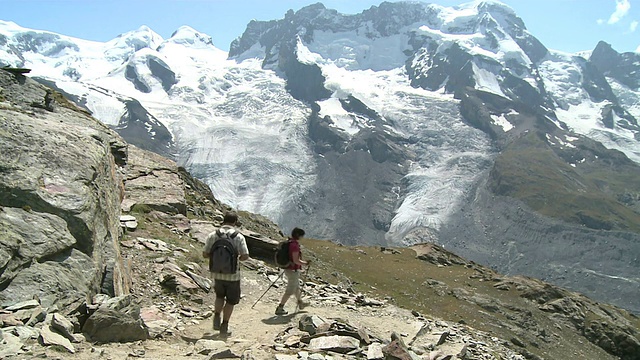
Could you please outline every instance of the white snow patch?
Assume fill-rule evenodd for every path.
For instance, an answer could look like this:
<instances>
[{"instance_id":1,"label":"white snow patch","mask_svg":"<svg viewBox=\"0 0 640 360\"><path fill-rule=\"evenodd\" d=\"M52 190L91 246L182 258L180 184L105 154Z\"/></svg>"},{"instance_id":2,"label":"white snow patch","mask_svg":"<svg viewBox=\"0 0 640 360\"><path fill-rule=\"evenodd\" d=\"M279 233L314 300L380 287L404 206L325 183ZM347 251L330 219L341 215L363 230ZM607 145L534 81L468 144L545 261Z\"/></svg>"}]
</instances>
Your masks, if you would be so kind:
<instances>
[{"instance_id":1,"label":"white snow patch","mask_svg":"<svg viewBox=\"0 0 640 360\"><path fill-rule=\"evenodd\" d=\"M491 115L494 124L499 126L504 130L502 131L507 132L510 130L514 127L507 119L506 116L508 114L502 114L499 116L495 115Z\"/></svg>"},{"instance_id":2,"label":"white snow patch","mask_svg":"<svg viewBox=\"0 0 640 360\"><path fill-rule=\"evenodd\" d=\"M336 127L343 130L349 134L354 135L358 133L360 129L354 124L354 116L345 110L342 106L339 99L334 97L328 99L317 103L321 108L319 115L321 117L329 116L334 123Z\"/></svg>"},{"instance_id":3,"label":"white snow patch","mask_svg":"<svg viewBox=\"0 0 640 360\"><path fill-rule=\"evenodd\" d=\"M492 93L506 98L506 96L501 90L499 81L496 76L491 72L487 70L478 67L474 62L473 66L474 78L476 84L475 88L484 91Z\"/></svg>"},{"instance_id":4,"label":"white snow patch","mask_svg":"<svg viewBox=\"0 0 640 360\"><path fill-rule=\"evenodd\" d=\"M314 31L314 41L307 45L309 50L325 60L330 61L337 66L351 70L363 70L370 69L376 71L393 69L404 66L407 58L403 51L409 48L407 35L402 31L400 35L396 35L385 37L368 37L366 25L365 27L357 30L345 32L319 31Z\"/></svg>"}]
</instances>

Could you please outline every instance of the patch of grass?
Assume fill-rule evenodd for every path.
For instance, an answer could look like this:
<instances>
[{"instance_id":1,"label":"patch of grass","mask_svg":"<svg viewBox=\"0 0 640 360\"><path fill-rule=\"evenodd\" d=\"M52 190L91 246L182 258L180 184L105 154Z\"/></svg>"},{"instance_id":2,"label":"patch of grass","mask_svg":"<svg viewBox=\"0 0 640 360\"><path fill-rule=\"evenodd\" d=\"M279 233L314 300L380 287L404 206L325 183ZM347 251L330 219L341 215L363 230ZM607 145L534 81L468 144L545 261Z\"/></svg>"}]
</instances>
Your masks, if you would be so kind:
<instances>
[{"instance_id":1,"label":"patch of grass","mask_svg":"<svg viewBox=\"0 0 640 360\"><path fill-rule=\"evenodd\" d=\"M640 231L640 214L617 200L620 194L640 192L640 167L629 164L615 159L607 161L607 153L602 152L587 164L574 167L568 163L553 149L537 133L531 133L513 142L497 157L491 173L491 188L496 194L514 197L523 201L533 209L545 215L596 229ZM593 154L595 150L588 148L582 154ZM583 156L578 153L573 155L579 160Z\"/></svg>"},{"instance_id":2,"label":"patch of grass","mask_svg":"<svg viewBox=\"0 0 640 360\"><path fill-rule=\"evenodd\" d=\"M134 231L127 232L124 236L124 240L134 239L138 237L160 240L168 244L188 250L183 256L177 256L176 261L181 268L185 263L192 262L202 264L207 260L202 258L202 245L193 241L188 237L182 235L182 238L168 227L164 225L162 221L155 218L143 211L148 208L143 206L138 209L142 211L136 214L136 218L138 222L138 228ZM151 260L168 255L165 253L151 253L148 257Z\"/></svg>"},{"instance_id":3,"label":"patch of grass","mask_svg":"<svg viewBox=\"0 0 640 360\"><path fill-rule=\"evenodd\" d=\"M153 211L153 209L149 206L145 204L136 204L131 208L130 213L137 214L147 214Z\"/></svg>"}]
</instances>

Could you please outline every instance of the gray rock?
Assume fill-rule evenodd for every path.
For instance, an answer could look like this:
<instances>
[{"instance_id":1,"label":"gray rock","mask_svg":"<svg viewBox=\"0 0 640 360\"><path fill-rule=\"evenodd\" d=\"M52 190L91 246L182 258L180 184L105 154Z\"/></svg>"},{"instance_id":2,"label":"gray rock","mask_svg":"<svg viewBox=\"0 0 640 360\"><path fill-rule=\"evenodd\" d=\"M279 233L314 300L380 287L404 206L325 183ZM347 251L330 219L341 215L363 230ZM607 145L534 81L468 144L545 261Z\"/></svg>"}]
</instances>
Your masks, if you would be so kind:
<instances>
[{"instance_id":1,"label":"gray rock","mask_svg":"<svg viewBox=\"0 0 640 360\"><path fill-rule=\"evenodd\" d=\"M220 225L210 221L198 220L192 220L191 223L191 233L190 231L191 236L199 242L205 245L207 237L213 232Z\"/></svg>"},{"instance_id":2,"label":"gray rock","mask_svg":"<svg viewBox=\"0 0 640 360\"><path fill-rule=\"evenodd\" d=\"M331 336L325 336L311 339L309 346L309 351L332 351L344 354L359 348L360 340L347 336L333 335Z\"/></svg>"},{"instance_id":3,"label":"gray rock","mask_svg":"<svg viewBox=\"0 0 640 360\"><path fill-rule=\"evenodd\" d=\"M3 240L0 244L0 267L6 267L0 275L0 283L9 282L13 279L30 264L59 253L75 245L76 241L67 229L67 224L63 219L55 215L25 210L21 208L14 208L6 207L0 214L0 226L4 231ZM27 306L33 307L40 304L35 300L31 300L33 294L39 294L41 297L44 292L29 285L26 289L18 288L12 293L6 291L0 292L0 300L3 306L12 305L11 309L18 310Z\"/></svg>"},{"instance_id":4,"label":"gray rock","mask_svg":"<svg viewBox=\"0 0 640 360\"><path fill-rule=\"evenodd\" d=\"M201 288L208 293L211 290L212 286L212 281L209 279L199 275L189 270L186 270L185 273Z\"/></svg>"},{"instance_id":5,"label":"gray rock","mask_svg":"<svg viewBox=\"0 0 640 360\"><path fill-rule=\"evenodd\" d=\"M226 342L217 340L200 339L195 343L194 348L195 352L202 355L208 355L213 352L217 352L221 350L227 350Z\"/></svg>"},{"instance_id":6,"label":"gray rock","mask_svg":"<svg viewBox=\"0 0 640 360\"><path fill-rule=\"evenodd\" d=\"M128 221L126 222L121 223L126 230L128 231L132 231L138 228L138 222L136 221Z\"/></svg>"},{"instance_id":7,"label":"gray rock","mask_svg":"<svg viewBox=\"0 0 640 360\"><path fill-rule=\"evenodd\" d=\"M61 314L57 313L51 314L51 327L56 331L61 334L66 338L72 341L76 340L73 335L74 335L74 325L65 317Z\"/></svg>"},{"instance_id":8,"label":"gray rock","mask_svg":"<svg viewBox=\"0 0 640 360\"><path fill-rule=\"evenodd\" d=\"M300 319L298 323L298 327L301 331L305 331L311 335L314 335L317 331L318 327L322 325L327 323L327 321L320 317L316 315L303 315Z\"/></svg>"},{"instance_id":9,"label":"gray rock","mask_svg":"<svg viewBox=\"0 0 640 360\"><path fill-rule=\"evenodd\" d=\"M132 215L121 215L119 218L119 222L137 221L136 217Z\"/></svg>"},{"instance_id":10,"label":"gray rock","mask_svg":"<svg viewBox=\"0 0 640 360\"><path fill-rule=\"evenodd\" d=\"M8 287L0 293L0 301L7 299L31 298L34 293L38 295L43 305L47 307L59 302L65 303L89 293L96 284L94 277L95 264L90 257L75 249L62 253L50 260L40 263L33 263L28 267L20 271L12 280ZM41 287L40 284L47 284Z\"/></svg>"},{"instance_id":11,"label":"gray rock","mask_svg":"<svg viewBox=\"0 0 640 360\"><path fill-rule=\"evenodd\" d=\"M12 311L16 311L24 309L29 309L34 308L40 306L40 303L36 300L28 300L26 301L20 302L16 304L6 307L5 310Z\"/></svg>"},{"instance_id":12,"label":"gray rock","mask_svg":"<svg viewBox=\"0 0 640 360\"><path fill-rule=\"evenodd\" d=\"M136 206L168 213L175 213L186 214L186 204L183 181L179 175L177 164L173 161L154 153L129 145L129 160L126 167L125 196L122 202L122 211L129 212Z\"/></svg>"},{"instance_id":13,"label":"gray rock","mask_svg":"<svg viewBox=\"0 0 640 360\"><path fill-rule=\"evenodd\" d=\"M39 329L29 326L17 326L13 327L12 333L17 336L23 341L25 341L29 339L36 339L39 337L40 331Z\"/></svg>"},{"instance_id":14,"label":"gray rock","mask_svg":"<svg viewBox=\"0 0 640 360\"><path fill-rule=\"evenodd\" d=\"M378 343L372 343L372 344L368 346L366 354L367 356L367 360L375 360L384 359L384 355L382 349L382 345Z\"/></svg>"},{"instance_id":15,"label":"gray rock","mask_svg":"<svg viewBox=\"0 0 640 360\"><path fill-rule=\"evenodd\" d=\"M186 292L191 293L198 291L200 287L195 281L181 270L177 265L169 263L165 263L163 266L160 277L160 283L165 287L173 291L180 293Z\"/></svg>"},{"instance_id":16,"label":"gray rock","mask_svg":"<svg viewBox=\"0 0 640 360\"><path fill-rule=\"evenodd\" d=\"M79 295L83 296L93 291L106 290L119 294L129 292L130 282L119 251L119 238L120 234L119 211L122 192L117 164L123 165L126 158L126 145L117 134L60 96L51 96L51 90L28 78L17 81L14 75L0 70L0 87L7 106L0 107L0 122L3 130L0 134L0 169L0 206L4 209L0 214L0 228L9 233L0 244L0 268L6 269L0 275L4 290L0 291L0 302L3 306L30 299L36 293L45 307L57 302L63 304ZM32 104L43 102L48 93L51 111L33 110ZM80 258L75 252L83 254L89 261L76 261ZM110 276L105 276L105 269L109 267L114 269Z\"/></svg>"},{"instance_id":17,"label":"gray rock","mask_svg":"<svg viewBox=\"0 0 640 360\"><path fill-rule=\"evenodd\" d=\"M9 333L5 332L0 328L0 359L9 358L20 354L24 352L22 349L23 347L23 341L19 337Z\"/></svg>"},{"instance_id":18,"label":"gray rock","mask_svg":"<svg viewBox=\"0 0 640 360\"><path fill-rule=\"evenodd\" d=\"M141 340L145 340L150 336L147 328L140 316L140 307L131 303L130 296L126 296L112 299L104 303L88 318L83 327L82 330L89 340L103 343L112 342L127 342Z\"/></svg>"},{"instance_id":19,"label":"gray rock","mask_svg":"<svg viewBox=\"0 0 640 360\"><path fill-rule=\"evenodd\" d=\"M42 345L47 346L56 345L61 346L71 353L75 353L75 348L70 340L59 334L55 332L48 326L44 326L41 330L39 339Z\"/></svg>"},{"instance_id":20,"label":"gray rock","mask_svg":"<svg viewBox=\"0 0 640 360\"><path fill-rule=\"evenodd\" d=\"M275 359L278 360L297 360L300 358L296 355L280 354L275 354Z\"/></svg>"},{"instance_id":21,"label":"gray rock","mask_svg":"<svg viewBox=\"0 0 640 360\"><path fill-rule=\"evenodd\" d=\"M33 309L29 318L29 319L26 323L27 326L34 326L39 323L45 320L46 316L47 316L48 310L43 308L39 306L39 307Z\"/></svg>"},{"instance_id":22,"label":"gray rock","mask_svg":"<svg viewBox=\"0 0 640 360\"><path fill-rule=\"evenodd\" d=\"M158 308L154 306L150 307L142 308L140 312L140 316L143 320L148 329L150 338L156 338L169 331L175 327L177 320L169 316L162 311Z\"/></svg>"},{"instance_id":23,"label":"gray rock","mask_svg":"<svg viewBox=\"0 0 640 360\"><path fill-rule=\"evenodd\" d=\"M175 325L166 320L153 320L151 321L144 321L145 326L148 328L149 336L150 339L154 339L160 337L165 333L171 330Z\"/></svg>"},{"instance_id":24,"label":"gray rock","mask_svg":"<svg viewBox=\"0 0 640 360\"><path fill-rule=\"evenodd\" d=\"M147 239L138 237L137 239L139 242L141 244L146 248L152 251L163 252L170 252L171 250L167 244L163 241L155 239Z\"/></svg>"}]
</instances>

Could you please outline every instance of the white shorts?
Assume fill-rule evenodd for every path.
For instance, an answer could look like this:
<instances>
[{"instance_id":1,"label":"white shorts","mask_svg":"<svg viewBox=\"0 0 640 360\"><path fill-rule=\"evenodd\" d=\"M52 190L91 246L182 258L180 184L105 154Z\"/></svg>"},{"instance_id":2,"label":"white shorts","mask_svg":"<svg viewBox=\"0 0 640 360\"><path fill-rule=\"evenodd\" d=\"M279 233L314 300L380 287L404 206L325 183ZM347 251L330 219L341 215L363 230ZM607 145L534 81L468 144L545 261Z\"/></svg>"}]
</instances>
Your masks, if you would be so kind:
<instances>
[{"instance_id":1,"label":"white shorts","mask_svg":"<svg viewBox=\"0 0 640 360\"><path fill-rule=\"evenodd\" d=\"M300 272L297 270L293 270L287 269L286 268L285 273L287 280L287 286L285 292L285 294L291 295L295 293L300 289Z\"/></svg>"}]
</instances>

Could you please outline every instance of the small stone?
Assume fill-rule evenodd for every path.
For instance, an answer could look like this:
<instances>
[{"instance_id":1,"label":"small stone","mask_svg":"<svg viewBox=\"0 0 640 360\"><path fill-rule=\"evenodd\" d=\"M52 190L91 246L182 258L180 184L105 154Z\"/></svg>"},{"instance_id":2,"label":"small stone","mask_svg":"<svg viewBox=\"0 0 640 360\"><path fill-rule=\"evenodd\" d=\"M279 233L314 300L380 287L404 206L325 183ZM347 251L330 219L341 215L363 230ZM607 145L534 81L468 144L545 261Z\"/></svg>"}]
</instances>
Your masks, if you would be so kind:
<instances>
[{"instance_id":1,"label":"small stone","mask_svg":"<svg viewBox=\"0 0 640 360\"><path fill-rule=\"evenodd\" d=\"M119 218L119 220L120 222L135 221L137 220L135 216L129 215L121 215Z\"/></svg>"},{"instance_id":2,"label":"small stone","mask_svg":"<svg viewBox=\"0 0 640 360\"><path fill-rule=\"evenodd\" d=\"M34 308L35 308L41 305L40 304L37 300L27 300L29 301L25 301L14 304L5 308L5 310L11 311L15 311Z\"/></svg>"},{"instance_id":3,"label":"small stone","mask_svg":"<svg viewBox=\"0 0 640 360\"><path fill-rule=\"evenodd\" d=\"M366 353L367 357L367 360L373 360L384 359L384 355L382 349L382 345L378 343L372 343L368 348Z\"/></svg>"},{"instance_id":4,"label":"small stone","mask_svg":"<svg viewBox=\"0 0 640 360\"><path fill-rule=\"evenodd\" d=\"M444 331L441 335L436 345L437 346L441 345L446 342L447 339L450 334L449 331Z\"/></svg>"},{"instance_id":5,"label":"small stone","mask_svg":"<svg viewBox=\"0 0 640 360\"><path fill-rule=\"evenodd\" d=\"M215 340L201 339L196 342L194 348L197 353L203 355L208 355L213 352L226 349L226 343L223 341Z\"/></svg>"},{"instance_id":6,"label":"small stone","mask_svg":"<svg viewBox=\"0 0 640 360\"><path fill-rule=\"evenodd\" d=\"M340 353L347 353L355 349L359 348L360 341L359 340L349 336L331 335L333 336L325 336L317 338L311 339L309 346L310 351L318 350L323 351L332 351Z\"/></svg>"}]
</instances>

